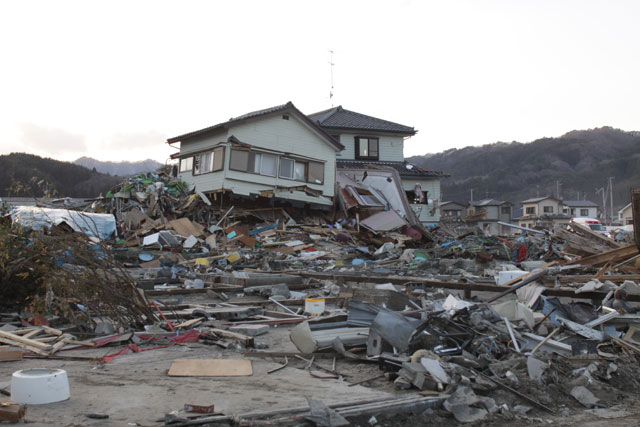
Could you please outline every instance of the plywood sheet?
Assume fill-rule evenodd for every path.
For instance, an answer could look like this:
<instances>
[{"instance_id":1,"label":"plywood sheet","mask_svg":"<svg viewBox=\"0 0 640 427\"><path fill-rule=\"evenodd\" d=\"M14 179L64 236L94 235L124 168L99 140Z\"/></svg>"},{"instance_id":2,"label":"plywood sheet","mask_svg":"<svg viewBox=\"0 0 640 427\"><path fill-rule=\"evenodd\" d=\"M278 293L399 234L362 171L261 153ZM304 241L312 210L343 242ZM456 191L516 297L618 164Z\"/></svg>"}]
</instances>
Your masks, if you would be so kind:
<instances>
[{"instance_id":1,"label":"plywood sheet","mask_svg":"<svg viewBox=\"0 0 640 427\"><path fill-rule=\"evenodd\" d=\"M172 364L168 373L169 376L200 376L221 377L244 376L252 376L252 365L250 360L240 359L176 359Z\"/></svg>"},{"instance_id":2,"label":"plywood sheet","mask_svg":"<svg viewBox=\"0 0 640 427\"><path fill-rule=\"evenodd\" d=\"M179 234L185 237L192 235L199 237L203 235L203 227L199 224L195 223L191 221L187 218L180 218L175 220L169 221L169 226Z\"/></svg>"}]
</instances>

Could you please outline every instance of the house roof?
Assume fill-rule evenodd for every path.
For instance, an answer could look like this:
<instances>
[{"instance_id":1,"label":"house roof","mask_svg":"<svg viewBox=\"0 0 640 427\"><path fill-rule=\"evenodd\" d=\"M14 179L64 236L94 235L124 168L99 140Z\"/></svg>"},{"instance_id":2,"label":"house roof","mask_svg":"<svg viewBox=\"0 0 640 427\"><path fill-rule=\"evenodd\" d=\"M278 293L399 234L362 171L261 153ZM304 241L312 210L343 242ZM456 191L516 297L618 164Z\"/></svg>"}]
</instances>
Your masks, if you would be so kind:
<instances>
[{"instance_id":1,"label":"house roof","mask_svg":"<svg viewBox=\"0 0 640 427\"><path fill-rule=\"evenodd\" d=\"M562 202L564 206L571 207L596 207L600 206L596 203L588 200L576 200L578 201L563 200Z\"/></svg>"},{"instance_id":2,"label":"house roof","mask_svg":"<svg viewBox=\"0 0 640 427\"><path fill-rule=\"evenodd\" d=\"M371 161L349 160L342 160L338 159L336 162L338 168L345 169L350 169L354 168L359 169L380 166L393 168L398 172L400 176L405 178L436 177L442 178L451 176L442 172L426 169L407 162L385 161Z\"/></svg>"},{"instance_id":3,"label":"house roof","mask_svg":"<svg viewBox=\"0 0 640 427\"><path fill-rule=\"evenodd\" d=\"M629 203L619 210L618 209L618 214L622 214L623 211L631 206L632 203L631 202Z\"/></svg>"},{"instance_id":4,"label":"house roof","mask_svg":"<svg viewBox=\"0 0 640 427\"><path fill-rule=\"evenodd\" d=\"M465 205L462 203L461 203L454 201L445 201L440 203L440 207L443 208L448 205L453 204L457 205L461 207L461 209L464 209Z\"/></svg>"},{"instance_id":5,"label":"house roof","mask_svg":"<svg viewBox=\"0 0 640 427\"><path fill-rule=\"evenodd\" d=\"M341 105L333 108L312 114L311 113L308 117L320 126L327 129L342 129L364 131L374 131L394 133L408 136L415 135L417 131L412 127L385 120L348 110L344 109Z\"/></svg>"},{"instance_id":6,"label":"house roof","mask_svg":"<svg viewBox=\"0 0 640 427\"><path fill-rule=\"evenodd\" d=\"M338 150L342 150L346 147L332 137L314 121L310 119L305 115L290 101L285 104L251 112L232 118L227 121L205 128L171 138L166 141L169 144L213 133L219 130L225 129L231 126L259 119L274 114L287 112L295 115L301 120L318 132L323 139Z\"/></svg>"},{"instance_id":7,"label":"house roof","mask_svg":"<svg viewBox=\"0 0 640 427\"><path fill-rule=\"evenodd\" d=\"M540 197L528 199L521 202L522 203L535 203L539 202L543 200L550 199L557 201L559 201L559 200L550 196L543 196L545 197Z\"/></svg>"},{"instance_id":8,"label":"house roof","mask_svg":"<svg viewBox=\"0 0 640 427\"><path fill-rule=\"evenodd\" d=\"M505 204L511 204L510 202L495 200L497 199L485 199L483 200L475 201L471 201L470 203L471 205L476 207L489 206L499 206Z\"/></svg>"}]
</instances>

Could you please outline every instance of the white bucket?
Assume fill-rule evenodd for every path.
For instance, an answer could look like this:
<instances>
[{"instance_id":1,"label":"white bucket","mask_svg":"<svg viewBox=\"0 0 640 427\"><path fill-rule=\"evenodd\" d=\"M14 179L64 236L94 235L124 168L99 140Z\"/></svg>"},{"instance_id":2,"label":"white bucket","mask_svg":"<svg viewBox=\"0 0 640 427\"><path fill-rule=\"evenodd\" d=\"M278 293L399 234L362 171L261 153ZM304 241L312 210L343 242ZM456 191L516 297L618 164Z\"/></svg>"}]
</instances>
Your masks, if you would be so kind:
<instances>
[{"instance_id":1,"label":"white bucket","mask_svg":"<svg viewBox=\"0 0 640 427\"><path fill-rule=\"evenodd\" d=\"M59 369L50 369L43 368L39 369L30 369L13 372L11 386L11 400L16 402L28 404L44 404L62 401L69 399L70 393L68 379L66 371Z\"/></svg>"},{"instance_id":2,"label":"white bucket","mask_svg":"<svg viewBox=\"0 0 640 427\"><path fill-rule=\"evenodd\" d=\"M305 301L305 312L311 316L319 316L323 314L325 309L325 300L321 298L307 298Z\"/></svg>"}]
</instances>

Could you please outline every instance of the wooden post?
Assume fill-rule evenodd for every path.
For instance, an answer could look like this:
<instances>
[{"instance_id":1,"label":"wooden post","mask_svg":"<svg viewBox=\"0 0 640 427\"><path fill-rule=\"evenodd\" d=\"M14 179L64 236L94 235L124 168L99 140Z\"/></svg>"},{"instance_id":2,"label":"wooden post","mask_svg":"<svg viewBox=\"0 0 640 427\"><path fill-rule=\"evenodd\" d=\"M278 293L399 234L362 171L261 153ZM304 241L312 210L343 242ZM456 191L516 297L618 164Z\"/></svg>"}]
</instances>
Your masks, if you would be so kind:
<instances>
[{"instance_id":1,"label":"wooden post","mask_svg":"<svg viewBox=\"0 0 640 427\"><path fill-rule=\"evenodd\" d=\"M631 190L632 202L631 200L632 208L632 213L634 232L635 244L640 250L640 188L636 188Z\"/></svg>"}]
</instances>

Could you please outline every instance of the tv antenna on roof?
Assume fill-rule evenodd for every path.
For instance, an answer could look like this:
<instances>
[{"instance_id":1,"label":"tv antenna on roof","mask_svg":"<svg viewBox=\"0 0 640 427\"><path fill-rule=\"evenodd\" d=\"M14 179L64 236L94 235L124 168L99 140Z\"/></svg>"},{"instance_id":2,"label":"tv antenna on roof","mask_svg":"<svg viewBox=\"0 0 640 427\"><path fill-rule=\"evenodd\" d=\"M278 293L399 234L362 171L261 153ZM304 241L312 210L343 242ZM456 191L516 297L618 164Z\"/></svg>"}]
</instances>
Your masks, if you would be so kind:
<instances>
[{"instance_id":1,"label":"tv antenna on roof","mask_svg":"<svg viewBox=\"0 0 640 427\"><path fill-rule=\"evenodd\" d=\"M330 59L329 64L330 64L331 84L330 93L329 97L331 101L331 107L333 107L333 93L334 89L333 78L333 66L335 65L333 61L333 56L334 52L333 50L329 50L330 54Z\"/></svg>"}]
</instances>

